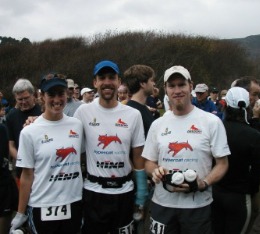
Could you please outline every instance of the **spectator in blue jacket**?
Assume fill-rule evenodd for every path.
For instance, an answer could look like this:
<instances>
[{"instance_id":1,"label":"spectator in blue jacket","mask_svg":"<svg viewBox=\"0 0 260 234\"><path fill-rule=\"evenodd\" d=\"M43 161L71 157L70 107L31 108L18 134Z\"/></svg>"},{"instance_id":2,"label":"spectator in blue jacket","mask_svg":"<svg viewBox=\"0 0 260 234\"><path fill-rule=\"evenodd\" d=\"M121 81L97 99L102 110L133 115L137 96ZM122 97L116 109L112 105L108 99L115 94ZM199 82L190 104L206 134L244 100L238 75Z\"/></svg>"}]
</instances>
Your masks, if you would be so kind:
<instances>
[{"instance_id":1,"label":"spectator in blue jacket","mask_svg":"<svg viewBox=\"0 0 260 234\"><path fill-rule=\"evenodd\" d=\"M213 114L217 115L218 111L217 112L217 108L214 103L210 100L208 100L208 86L205 84L197 84L195 88L196 97L194 99L193 97L192 103L193 105L207 112L209 112Z\"/></svg>"},{"instance_id":2,"label":"spectator in blue jacket","mask_svg":"<svg viewBox=\"0 0 260 234\"><path fill-rule=\"evenodd\" d=\"M218 88L214 87L213 86L210 90L210 94L208 98L210 100L214 103L217 108L217 116L219 116L222 120L223 118L223 116L224 106L223 106L218 98L219 96L219 92Z\"/></svg>"}]
</instances>

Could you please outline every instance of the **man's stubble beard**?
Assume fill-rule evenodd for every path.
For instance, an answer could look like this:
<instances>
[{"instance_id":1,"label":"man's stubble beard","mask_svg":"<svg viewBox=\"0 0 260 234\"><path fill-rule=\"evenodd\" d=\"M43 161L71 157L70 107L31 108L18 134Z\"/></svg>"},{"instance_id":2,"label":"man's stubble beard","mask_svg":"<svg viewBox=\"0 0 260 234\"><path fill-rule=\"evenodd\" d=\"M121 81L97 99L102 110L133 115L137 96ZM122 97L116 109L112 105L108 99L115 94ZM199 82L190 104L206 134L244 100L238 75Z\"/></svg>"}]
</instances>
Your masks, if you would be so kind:
<instances>
[{"instance_id":1,"label":"man's stubble beard","mask_svg":"<svg viewBox=\"0 0 260 234\"><path fill-rule=\"evenodd\" d=\"M112 92L111 95L106 95L102 93L102 90L99 95L103 100L108 101L113 100L115 95L115 91Z\"/></svg>"}]
</instances>

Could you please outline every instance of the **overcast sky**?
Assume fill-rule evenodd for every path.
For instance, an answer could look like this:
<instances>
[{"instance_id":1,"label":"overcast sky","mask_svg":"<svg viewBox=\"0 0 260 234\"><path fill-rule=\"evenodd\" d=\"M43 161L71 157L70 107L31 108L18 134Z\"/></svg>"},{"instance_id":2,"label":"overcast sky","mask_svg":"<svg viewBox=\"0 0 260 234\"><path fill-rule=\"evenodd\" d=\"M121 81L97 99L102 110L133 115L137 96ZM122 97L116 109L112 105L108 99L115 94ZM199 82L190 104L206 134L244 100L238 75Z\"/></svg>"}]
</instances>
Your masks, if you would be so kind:
<instances>
[{"instance_id":1,"label":"overcast sky","mask_svg":"<svg viewBox=\"0 0 260 234\"><path fill-rule=\"evenodd\" d=\"M0 36L12 37L20 40L25 37L32 41L42 41L46 39L57 39L74 36L92 37L94 35L100 33L104 33L109 30L118 32L129 31L143 31L152 30L167 33L179 33L196 36L199 35L224 39L225 38L242 38L252 35L260 34L259 18L260 0L0 0Z\"/></svg>"}]
</instances>

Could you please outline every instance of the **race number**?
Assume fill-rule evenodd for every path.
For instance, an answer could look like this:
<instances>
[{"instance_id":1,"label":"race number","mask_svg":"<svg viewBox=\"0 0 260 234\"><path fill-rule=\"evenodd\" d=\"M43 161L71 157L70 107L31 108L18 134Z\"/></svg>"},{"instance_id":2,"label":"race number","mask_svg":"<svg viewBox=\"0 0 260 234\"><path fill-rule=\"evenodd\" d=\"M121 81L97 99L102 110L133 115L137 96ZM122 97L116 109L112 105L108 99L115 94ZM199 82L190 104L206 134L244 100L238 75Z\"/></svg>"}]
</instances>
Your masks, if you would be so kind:
<instances>
[{"instance_id":1,"label":"race number","mask_svg":"<svg viewBox=\"0 0 260 234\"><path fill-rule=\"evenodd\" d=\"M156 234L163 234L165 230L165 225L152 219L151 217L150 220L150 229L151 233Z\"/></svg>"},{"instance_id":2,"label":"race number","mask_svg":"<svg viewBox=\"0 0 260 234\"><path fill-rule=\"evenodd\" d=\"M134 232L134 228L133 221L131 223L123 227L119 228L119 234L132 234Z\"/></svg>"},{"instance_id":3,"label":"race number","mask_svg":"<svg viewBox=\"0 0 260 234\"><path fill-rule=\"evenodd\" d=\"M41 220L44 221L62 220L69 219L71 218L71 208L70 204L66 205L50 207L42 207L41 210Z\"/></svg>"}]
</instances>

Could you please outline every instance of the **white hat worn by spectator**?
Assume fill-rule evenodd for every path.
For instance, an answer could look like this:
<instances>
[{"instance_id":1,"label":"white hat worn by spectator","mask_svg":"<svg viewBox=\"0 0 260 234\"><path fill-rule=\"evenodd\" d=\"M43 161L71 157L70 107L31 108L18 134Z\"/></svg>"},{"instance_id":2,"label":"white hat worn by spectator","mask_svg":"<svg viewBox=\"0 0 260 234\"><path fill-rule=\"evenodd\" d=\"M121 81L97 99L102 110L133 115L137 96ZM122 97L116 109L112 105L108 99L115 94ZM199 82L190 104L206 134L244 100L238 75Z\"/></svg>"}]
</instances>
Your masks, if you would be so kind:
<instances>
[{"instance_id":1,"label":"white hat worn by spectator","mask_svg":"<svg viewBox=\"0 0 260 234\"><path fill-rule=\"evenodd\" d=\"M91 89L87 87L82 89L80 94L81 94L82 97L84 93L91 92L94 90L92 89Z\"/></svg>"},{"instance_id":2,"label":"white hat worn by spectator","mask_svg":"<svg viewBox=\"0 0 260 234\"><path fill-rule=\"evenodd\" d=\"M225 98L227 105L233 108L238 109L243 109L245 112L245 122L249 124L247 120L247 113L246 109L249 105L250 104L249 97L249 93L246 89L239 87L233 87L228 90L228 91Z\"/></svg>"},{"instance_id":3,"label":"white hat worn by spectator","mask_svg":"<svg viewBox=\"0 0 260 234\"><path fill-rule=\"evenodd\" d=\"M67 87L70 88L74 88L74 81L71 79L66 79L67 83Z\"/></svg>"},{"instance_id":4,"label":"white hat worn by spectator","mask_svg":"<svg viewBox=\"0 0 260 234\"><path fill-rule=\"evenodd\" d=\"M194 93L198 92L199 93L203 93L207 91L208 91L208 86L205 84L197 84L194 91L196 92Z\"/></svg>"}]
</instances>

